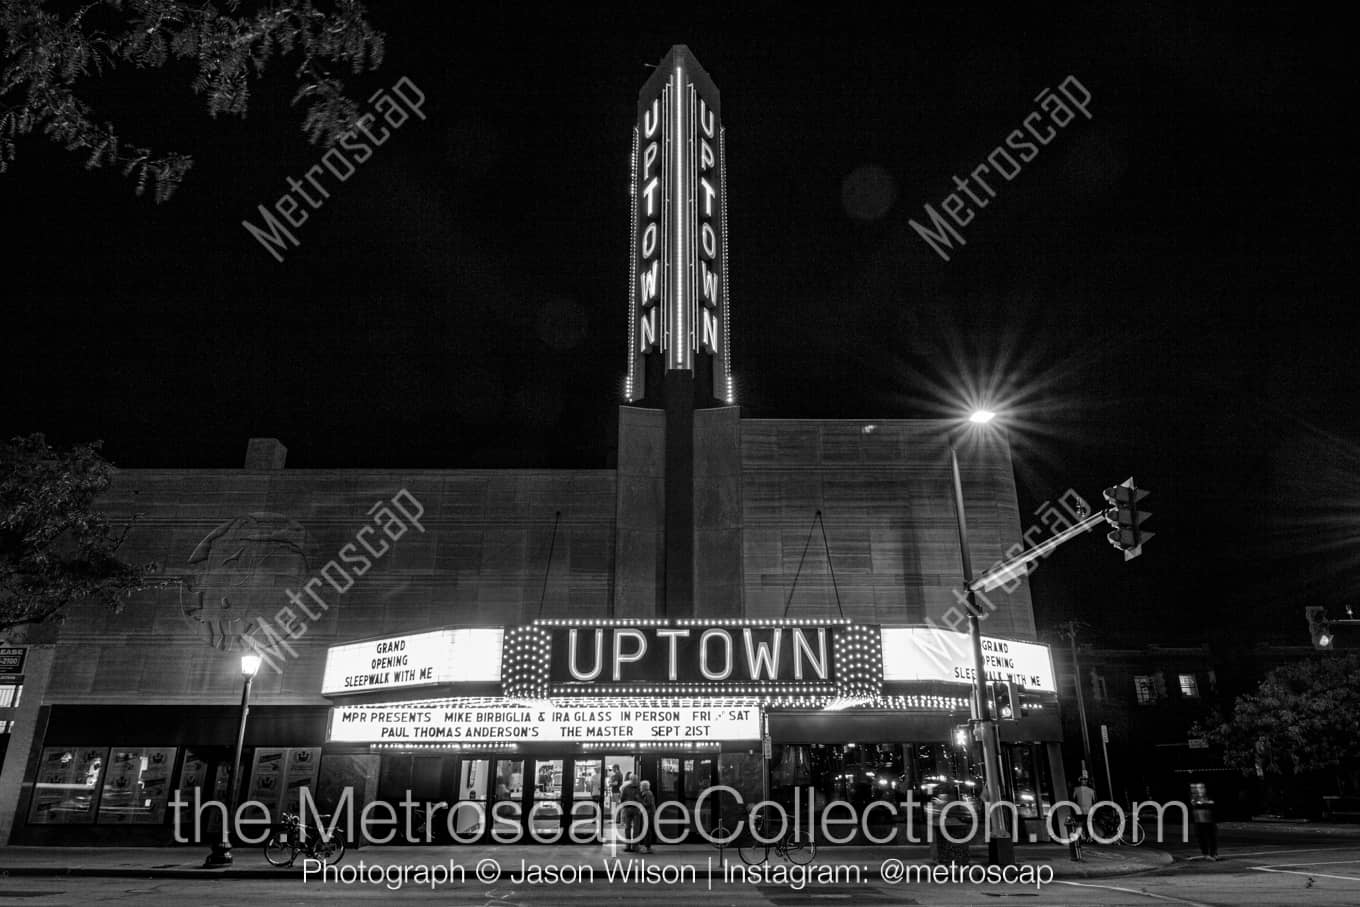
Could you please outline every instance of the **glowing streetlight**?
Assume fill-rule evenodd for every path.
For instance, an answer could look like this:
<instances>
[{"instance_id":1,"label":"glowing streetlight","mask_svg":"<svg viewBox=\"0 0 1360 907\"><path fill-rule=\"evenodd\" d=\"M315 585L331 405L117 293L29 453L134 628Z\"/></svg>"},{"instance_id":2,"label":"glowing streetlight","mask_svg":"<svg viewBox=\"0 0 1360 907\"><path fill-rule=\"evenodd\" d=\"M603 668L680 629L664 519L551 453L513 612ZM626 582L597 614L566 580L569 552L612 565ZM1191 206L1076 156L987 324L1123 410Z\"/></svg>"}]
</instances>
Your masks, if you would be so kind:
<instances>
[{"instance_id":1,"label":"glowing streetlight","mask_svg":"<svg viewBox=\"0 0 1360 907\"><path fill-rule=\"evenodd\" d=\"M984 409L980 409L973 412L969 417L970 422L976 424L984 424L988 423L994 419L996 415L994 412Z\"/></svg>"},{"instance_id":2,"label":"glowing streetlight","mask_svg":"<svg viewBox=\"0 0 1360 907\"><path fill-rule=\"evenodd\" d=\"M233 861L230 835L234 822L237 803L237 792L245 733L249 710L249 700L252 683L261 665L261 657L257 654L243 654L240 661L241 675L244 680L238 729L231 772L228 779L228 799L226 815L222 824L222 837L214 845L204 864L204 868L230 865Z\"/></svg>"}]
</instances>

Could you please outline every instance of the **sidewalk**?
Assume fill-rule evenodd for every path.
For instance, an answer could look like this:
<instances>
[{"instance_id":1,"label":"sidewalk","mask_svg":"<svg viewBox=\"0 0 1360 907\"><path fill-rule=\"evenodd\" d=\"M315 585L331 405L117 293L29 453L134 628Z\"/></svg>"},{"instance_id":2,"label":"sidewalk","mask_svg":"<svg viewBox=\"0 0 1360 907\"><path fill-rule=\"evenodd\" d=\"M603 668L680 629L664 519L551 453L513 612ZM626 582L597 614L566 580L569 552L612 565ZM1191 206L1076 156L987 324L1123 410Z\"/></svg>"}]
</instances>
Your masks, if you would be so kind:
<instances>
[{"instance_id":1,"label":"sidewalk","mask_svg":"<svg viewBox=\"0 0 1360 907\"><path fill-rule=\"evenodd\" d=\"M1260 831L1266 828L1273 833L1307 835L1328 835L1342 837L1360 837L1360 823L1317 822L1306 820L1256 818L1249 821L1229 821L1219 823L1219 831Z\"/></svg>"},{"instance_id":2,"label":"sidewalk","mask_svg":"<svg viewBox=\"0 0 1360 907\"><path fill-rule=\"evenodd\" d=\"M0 846L0 876L93 876L149 878L262 878L303 879L302 858L292 869L269 866L260 847L236 848L234 865L225 868L203 869L207 847L48 847ZM601 879L606 861L636 859L662 867L692 867L697 877L721 877L723 867L717 847L678 845L659 847L654 855L637 855L598 846L549 846L367 847L347 851L339 866L432 865L464 867L468 881L473 882L475 868L483 860L495 860L503 873L520 873L521 862L541 866L592 866ZM1086 862L1071 862L1066 848L1055 844L1030 844L1015 847L1017 864L1051 864L1056 878L1065 879L1114 876L1157 868L1172 863L1169 853L1151 848L1085 848ZM879 878L882 862L895 859L910 865L932 863L927 846L838 846L820 848L811 866L856 866L866 878ZM729 865L744 866L736 852L729 848L722 855ZM971 847L972 863L985 862L985 848ZM771 853L772 866L784 862Z\"/></svg>"}]
</instances>

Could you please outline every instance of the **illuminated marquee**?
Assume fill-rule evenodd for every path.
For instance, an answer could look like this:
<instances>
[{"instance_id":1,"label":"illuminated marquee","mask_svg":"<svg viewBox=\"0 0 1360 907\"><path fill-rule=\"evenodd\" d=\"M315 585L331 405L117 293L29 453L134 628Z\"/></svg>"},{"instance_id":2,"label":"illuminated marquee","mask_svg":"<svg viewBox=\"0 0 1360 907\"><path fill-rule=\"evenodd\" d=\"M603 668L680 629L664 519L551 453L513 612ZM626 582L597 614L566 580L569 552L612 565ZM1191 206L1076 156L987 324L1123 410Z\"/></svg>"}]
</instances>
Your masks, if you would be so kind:
<instances>
[{"instance_id":1,"label":"illuminated marquee","mask_svg":"<svg viewBox=\"0 0 1360 907\"><path fill-rule=\"evenodd\" d=\"M832 680L830 629L823 626L792 627L666 626L651 627L601 626L559 629L553 632L550 680L558 684L637 683L795 683L829 684Z\"/></svg>"},{"instance_id":2,"label":"illuminated marquee","mask_svg":"<svg viewBox=\"0 0 1360 907\"><path fill-rule=\"evenodd\" d=\"M646 700L607 702L566 700L539 707L526 707L509 702L496 703L450 700L433 703L396 704L379 706L338 706L332 710L329 741L354 743L455 744L583 743L606 741L692 743L718 741L751 741L760 739L760 707L753 700L680 705Z\"/></svg>"},{"instance_id":3,"label":"illuminated marquee","mask_svg":"<svg viewBox=\"0 0 1360 907\"><path fill-rule=\"evenodd\" d=\"M322 684L322 695L346 694L463 682L498 682L501 678L503 630L463 628L387 637L369 641L335 646L328 649Z\"/></svg>"},{"instance_id":4,"label":"illuminated marquee","mask_svg":"<svg viewBox=\"0 0 1360 907\"><path fill-rule=\"evenodd\" d=\"M701 354L711 363L714 398L733 403L728 343L725 152L717 89L686 47L674 47L641 91L632 154L632 212L628 373L624 396L632 402L645 396L647 358L659 355L666 370L694 371L696 355Z\"/></svg>"},{"instance_id":5,"label":"illuminated marquee","mask_svg":"<svg viewBox=\"0 0 1360 907\"><path fill-rule=\"evenodd\" d=\"M926 627L884 627L882 631L883 681L946 681L972 684L975 674L971 642L969 634ZM984 636L981 641L986 679L1022 684L1026 689L1043 692L1057 692L1048 646L1040 644Z\"/></svg>"}]
</instances>

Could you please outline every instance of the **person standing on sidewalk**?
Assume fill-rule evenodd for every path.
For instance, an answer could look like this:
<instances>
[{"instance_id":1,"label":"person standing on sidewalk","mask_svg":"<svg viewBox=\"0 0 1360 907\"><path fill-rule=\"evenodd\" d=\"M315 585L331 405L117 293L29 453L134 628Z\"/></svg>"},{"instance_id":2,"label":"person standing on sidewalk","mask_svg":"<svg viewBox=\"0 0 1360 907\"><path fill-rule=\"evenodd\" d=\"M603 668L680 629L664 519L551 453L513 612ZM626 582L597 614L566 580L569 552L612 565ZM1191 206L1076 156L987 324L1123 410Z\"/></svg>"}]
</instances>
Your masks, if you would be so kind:
<instances>
[{"instance_id":1,"label":"person standing on sidewalk","mask_svg":"<svg viewBox=\"0 0 1360 907\"><path fill-rule=\"evenodd\" d=\"M1072 801L1075 807L1075 813L1069 826L1069 834L1071 838L1069 845L1071 856L1074 861L1083 861L1081 854L1081 839L1090 837L1090 817L1095 801L1095 791L1089 786L1087 776L1083 775L1078 781L1072 792Z\"/></svg>"},{"instance_id":2,"label":"person standing on sidewalk","mask_svg":"<svg viewBox=\"0 0 1360 907\"><path fill-rule=\"evenodd\" d=\"M650 854L653 853L653 846L656 840L655 818L656 814L656 799L651 790L650 781L643 780L640 785L640 793L639 798L641 807L642 841L643 852Z\"/></svg>"},{"instance_id":3,"label":"person standing on sidewalk","mask_svg":"<svg viewBox=\"0 0 1360 907\"><path fill-rule=\"evenodd\" d=\"M640 789L633 773L628 772L622 784L620 794L620 811L624 826L623 836L626 852L637 852L640 838L639 830L640 822L639 810Z\"/></svg>"},{"instance_id":4,"label":"person standing on sidewalk","mask_svg":"<svg viewBox=\"0 0 1360 907\"><path fill-rule=\"evenodd\" d=\"M1202 857L1209 860L1218 861L1216 818L1214 814L1214 801L1208 796L1206 784L1194 782L1191 786L1191 818L1194 823Z\"/></svg>"},{"instance_id":5,"label":"person standing on sidewalk","mask_svg":"<svg viewBox=\"0 0 1360 907\"><path fill-rule=\"evenodd\" d=\"M1073 800L1077 806L1077 811L1081 818L1083 830L1089 837L1090 833L1090 818L1096 799L1095 790L1090 786L1088 777L1083 775L1079 780L1073 791Z\"/></svg>"}]
</instances>

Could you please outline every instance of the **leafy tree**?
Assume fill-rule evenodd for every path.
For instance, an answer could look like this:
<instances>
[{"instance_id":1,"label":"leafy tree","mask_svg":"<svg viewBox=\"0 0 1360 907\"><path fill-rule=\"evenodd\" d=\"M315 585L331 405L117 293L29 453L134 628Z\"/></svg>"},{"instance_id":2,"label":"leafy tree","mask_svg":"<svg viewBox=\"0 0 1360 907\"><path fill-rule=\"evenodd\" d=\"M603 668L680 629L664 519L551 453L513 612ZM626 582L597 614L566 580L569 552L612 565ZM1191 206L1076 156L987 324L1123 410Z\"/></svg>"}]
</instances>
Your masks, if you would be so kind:
<instances>
[{"instance_id":1,"label":"leafy tree","mask_svg":"<svg viewBox=\"0 0 1360 907\"><path fill-rule=\"evenodd\" d=\"M325 11L313 0L262 3L254 13L240 13L238 0L226 0L226 13L213 4L170 0L90 0L69 13L56 12L46 0L0 0L0 173L15 159L17 137L38 131L72 151L86 155L86 167L115 166L134 178L139 196L150 182L157 202L167 200L193 163L189 155L122 143L118 128L101 118L75 91L80 79L103 76L120 61L142 68L162 69L175 60L190 60L197 73L190 83L194 92L206 95L209 114L246 115L252 79L260 76L273 56L297 58L295 103L307 102L302 127L312 142L330 145L353 127L359 115L357 105L346 96L338 71L360 74L381 64L384 37L366 21L364 6L355 0L338 0Z\"/></svg>"},{"instance_id":2,"label":"leafy tree","mask_svg":"<svg viewBox=\"0 0 1360 907\"><path fill-rule=\"evenodd\" d=\"M1230 721L1217 720L1209 727L1200 729L1211 741L1223 745L1226 764L1247 773L1295 775L1321 771L1335 772L1339 788L1344 769L1360 759L1360 652L1346 655L1326 655L1275 669L1266 676L1255 693L1236 699Z\"/></svg>"},{"instance_id":3,"label":"leafy tree","mask_svg":"<svg viewBox=\"0 0 1360 907\"><path fill-rule=\"evenodd\" d=\"M93 507L96 497L109 487L115 469L99 453L100 442L76 446L62 452L51 448L41 433L0 443L0 631L57 618L66 605L88 599L100 601L117 612L128 593L147 586L156 566L127 564L115 556L128 527L116 532Z\"/></svg>"}]
</instances>

